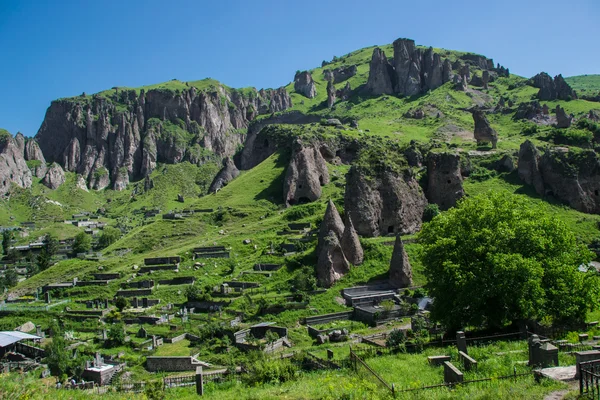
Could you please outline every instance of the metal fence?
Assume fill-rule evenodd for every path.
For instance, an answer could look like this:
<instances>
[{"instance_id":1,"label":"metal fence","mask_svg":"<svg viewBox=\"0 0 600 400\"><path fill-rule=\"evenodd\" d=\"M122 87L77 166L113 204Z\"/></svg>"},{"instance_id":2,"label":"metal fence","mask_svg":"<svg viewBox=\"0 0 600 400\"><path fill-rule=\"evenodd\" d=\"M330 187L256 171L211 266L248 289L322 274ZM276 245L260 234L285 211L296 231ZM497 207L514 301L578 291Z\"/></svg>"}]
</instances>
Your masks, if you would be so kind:
<instances>
[{"instance_id":1,"label":"metal fence","mask_svg":"<svg viewBox=\"0 0 600 400\"><path fill-rule=\"evenodd\" d=\"M370 378L383 387L383 388L391 393L394 398L395 396L395 389L393 384L389 384L380 376L372 369L351 349L350 352L350 360L353 371L359 372L360 371L364 373Z\"/></svg>"},{"instance_id":2,"label":"metal fence","mask_svg":"<svg viewBox=\"0 0 600 400\"><path fill-rule=\"evenodd\" d=\"M579 374L580 394L585 397L600 400L600 360L584 362L579 364L580 373Z\"/></svg>"},{"instance_id":3,"label":"metal fence","mask_svg":"<svg viewBox=\"0 0 600 400\"><path fill-rule=\"evenodd\" d=\"M196 384L195 375L186 375L184 376L167 377L163 379L163 384L165 389L170 388L182 387L189 386L193 386Z\"/></svg>"}]
</instances>

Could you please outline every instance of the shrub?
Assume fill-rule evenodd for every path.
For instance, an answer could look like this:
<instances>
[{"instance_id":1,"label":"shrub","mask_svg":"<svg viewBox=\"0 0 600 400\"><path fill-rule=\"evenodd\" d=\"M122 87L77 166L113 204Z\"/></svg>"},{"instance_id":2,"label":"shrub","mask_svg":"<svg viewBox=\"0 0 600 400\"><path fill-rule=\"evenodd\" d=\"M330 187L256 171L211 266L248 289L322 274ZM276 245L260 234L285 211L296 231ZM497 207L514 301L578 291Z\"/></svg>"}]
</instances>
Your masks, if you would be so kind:
<instances>
[{"instance_id":1,"label":"shrub","mask_svg":"<svg viewBox=\"0 0 600 400\"><path fill-rule=\"evenodd\" d=\"M406 331L399 329L393 329L389 334L386 339L386 346L389 347L396 347L405 343L407 339L406 332Z\"/></svg>"},{"instance_id":2,"label":"shrub","mask_svg":"<svg viewBox=\"0 0 600 400\"><path fill-rule=\"evenodd\" d=\"M437 204L431 203L426 206L424 211L423 214L423 222L427 222L431 221L435 217L440 214L440 210Z\"/></svg>"}]
</instances>

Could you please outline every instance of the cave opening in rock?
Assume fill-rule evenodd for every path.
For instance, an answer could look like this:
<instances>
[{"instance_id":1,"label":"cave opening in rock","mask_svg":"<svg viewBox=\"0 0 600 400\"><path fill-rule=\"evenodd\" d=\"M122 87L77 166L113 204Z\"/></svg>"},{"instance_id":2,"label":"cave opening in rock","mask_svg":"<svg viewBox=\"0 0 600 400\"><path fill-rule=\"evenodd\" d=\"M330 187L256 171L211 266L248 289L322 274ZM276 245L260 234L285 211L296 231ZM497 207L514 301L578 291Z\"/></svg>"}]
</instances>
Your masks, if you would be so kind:
<instances>
[{"instance_id":1,"label":"cave opening in rock","mask_svg":"<svg viewBox=\"0 0 600 400\"><path fill-rule=\"evenodd\" d=\"M320 175L319 178L320 185L323 186L324 184L324 179L322 175Z\"/></svg>"},{"instance_id":2,"label":"cave opening in rock","mask_svg":"<svg viewBox=\"0 0 600 400\"><path fill-rule=\"evenodd\" d=\"M447 180L447 183L450 184L451 182L451 180Z\"/></svg>"},{"instance_id":3,"label":"cave opening in rock","mask_svg":"<svg viewBox=\"0 0 600 400\"><path fill-rule=\"evenodd\" d=\"M388 226L388 233L394 233L394 227L395 226L392 225Z\"/></svg>"},{"instance_id":4,"label":"cave opening in rock","mask_svg":"<svg viewBox=\"0 0 600 400\"><path fill-rule=\"evenodd\" d=\"M310 203L310 199L306 197L303 196L298 199L298 203L296 204L303 204Z\"/></svg>"},{"instance_id":5,"label":"cave opening in rock","mask_svg":"<svg viewBox=\"0 0 600 400\"><path fill-rule=\"evenodd\" d=\"M269 143L268 139L265 139L263 143L263 147L269 147Z\"/></svg>"},{"instance_id":6,"label":"cave opening in rock","mask_svg":"<svg viewBox=\"0 0 600 400\"><path fill-rule=\"evenodd\" d=\"M301 185L300 183L298 186L299 189L302 189L303 187L302 183Z\"/></svg>"},{"instance_id":7,"label":"cave opening in rock","mask_svg":"<svg viewBox=\"0 0 600 400\"><path fill-rule=\"evenodd\" d=\"M599 190L595 190L595 192L594 190L595 196L599 196Z\"/></svg>"}]
</instances>

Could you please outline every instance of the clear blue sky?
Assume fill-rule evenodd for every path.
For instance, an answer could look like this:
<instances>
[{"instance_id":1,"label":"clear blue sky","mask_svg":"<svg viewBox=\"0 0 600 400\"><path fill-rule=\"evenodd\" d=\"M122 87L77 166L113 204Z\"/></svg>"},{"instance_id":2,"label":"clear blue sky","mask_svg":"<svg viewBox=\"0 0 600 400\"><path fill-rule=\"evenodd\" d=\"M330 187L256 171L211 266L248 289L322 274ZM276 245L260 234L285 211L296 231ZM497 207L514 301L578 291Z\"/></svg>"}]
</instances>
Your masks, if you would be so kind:
<instances>
[{"instance_id":1,"label":"clear blue sky","mask_svg":"<svg viewBox=\"0 0 600 400\"><path fill-rule=\"evenodd\" d=\"M278 87L291 81L296 70L317 67L323 61L366 46L390 43L398 37L414 38L418 44L481 53L510 68L511 72L529 77L540 71L567 76L600 73L600 53L598 46L600 35L600 0L518 0L491 1L401 0L370 1L210 0L101 0L40 0L36 1L0 0L0 125L13 133L20 131L29 136L35 135L52 99L96 92L115 86L138 86L166 81L171 79L192 80L213 77L232 87Z\"/></svg>"}]
</instances>

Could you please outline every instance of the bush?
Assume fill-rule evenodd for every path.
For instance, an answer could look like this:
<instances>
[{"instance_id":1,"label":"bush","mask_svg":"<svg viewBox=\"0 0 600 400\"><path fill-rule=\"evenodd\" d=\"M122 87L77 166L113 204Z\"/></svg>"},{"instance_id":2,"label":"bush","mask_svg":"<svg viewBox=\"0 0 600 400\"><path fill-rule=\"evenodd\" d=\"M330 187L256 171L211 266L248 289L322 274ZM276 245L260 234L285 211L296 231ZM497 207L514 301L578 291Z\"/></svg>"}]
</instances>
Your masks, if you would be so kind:
<instances>
[{"instance_id":1,"label":"bush","mask_svg":"<svg viewBox=\"0 0 600 400\"><path fill-rule=\"evenodd\" d=\"M245 368L249 371L245 378L246 383L250 385L258 385L267 383L274 384L278 384L295 379L299 372L299 368L288 359L270 360L261 359L254 362Z\"/></svg>"},{"instance_id":2,"label":"bush","mask_svg":"<svg viewBox=\"0 0 600 400\"><path fill-rule=\"evenodd\" d=\"M550 136L555 144L571 145L582 146L590 146L593 139L593 133L587 130L570 128L568 129L554 129L550 132Z\"/></svg>"},{"instance_id":3,"label":"bush","mask_svg":"<svg viewBox=\"0 0 600 400\"><path fill-rule=\"evenodd\" d=\"M406 332L406 331L399 329L393 329L389 334L386 339L386 346L389 347L397 347L405 343L407 339Z\"/></svg>"},{"instance_id":4,"label":"bush","mask_svg":"<svg viewBox=\"0 0 600 400\"><path fill-rule=\"evenodd\" d=\"M435 217L440 214L440 210L437 204L431 203L426 206L424 211L423 214L423 222L427 222L431 221Z\"/></svg>"}]
</instances>

